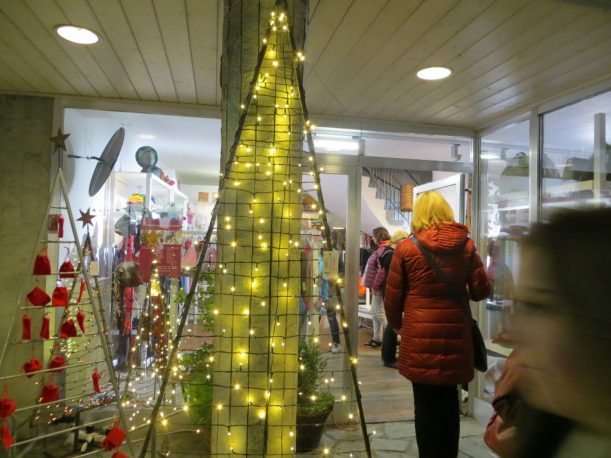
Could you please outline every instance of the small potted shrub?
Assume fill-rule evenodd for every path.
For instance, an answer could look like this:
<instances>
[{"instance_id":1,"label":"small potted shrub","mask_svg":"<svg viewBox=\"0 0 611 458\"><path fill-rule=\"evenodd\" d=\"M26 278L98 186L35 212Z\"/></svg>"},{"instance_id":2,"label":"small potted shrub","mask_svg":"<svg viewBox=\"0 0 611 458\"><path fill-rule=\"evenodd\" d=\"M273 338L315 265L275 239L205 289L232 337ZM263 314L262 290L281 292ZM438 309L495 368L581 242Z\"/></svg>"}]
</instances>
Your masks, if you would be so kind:
<instances>
[{"instance_id":1,"label":"small potted shrub","mask_svg":"<svg viewBox=\"0 0 611 458\"><path fill-rule=\"evenodd\" d=\"M296 444L297 452L307 452L315 449L319 444L327 418L333 409L335 398L330 392L320 392L320 384L323 373L327 365L327 360L323 357L318 344L301 338L299 345L298 397L297 402L297 431Z\"/></svg>"}]
</instances>

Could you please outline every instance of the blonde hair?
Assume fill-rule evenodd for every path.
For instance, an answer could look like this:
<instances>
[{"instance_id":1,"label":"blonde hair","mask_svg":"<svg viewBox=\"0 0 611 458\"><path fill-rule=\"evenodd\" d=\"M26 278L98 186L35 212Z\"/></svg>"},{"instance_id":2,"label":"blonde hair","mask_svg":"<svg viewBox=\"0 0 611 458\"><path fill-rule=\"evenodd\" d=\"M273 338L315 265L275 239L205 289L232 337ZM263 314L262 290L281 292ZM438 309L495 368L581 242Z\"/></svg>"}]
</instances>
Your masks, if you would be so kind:
<instances>
[{"instance_id":1,"label":"blonde hair","mask_svg":"<svg viewBox=\"0 0 611 458\"><path fill-rule=\"evenodd\" d=\"M450 206L441 194L433 191L427 191L418 196L414 205L411 223L411 230L415 233L433 227L437 227L443 223L454 222L454 214Z\"/></svg>"},{"instance_id":2,"label":"blonde hair","mask_svg":"<svg viewBox=\"0 0 611 458\"><path fill-rule=\"evenodd\" d=\"M390 239L390 244L392 247L396 247L396 245L404 239L409 237L409 233L406 232L406 231L400 230L392 234L391 238Z\"/></svg>"}]
</instances>

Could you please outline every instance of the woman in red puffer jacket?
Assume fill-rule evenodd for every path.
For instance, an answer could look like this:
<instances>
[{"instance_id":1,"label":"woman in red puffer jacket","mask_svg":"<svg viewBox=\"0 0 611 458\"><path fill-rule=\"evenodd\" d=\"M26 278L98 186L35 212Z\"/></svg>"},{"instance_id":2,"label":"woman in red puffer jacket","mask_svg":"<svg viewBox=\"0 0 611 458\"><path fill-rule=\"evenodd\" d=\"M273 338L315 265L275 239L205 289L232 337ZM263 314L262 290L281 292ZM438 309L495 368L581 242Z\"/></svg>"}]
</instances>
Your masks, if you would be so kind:
<instances>
[{"instance_id":1,"label":"woman in red puffer jacket","mask_svg":"<svg viewBox=\"0 0 611 458\"><path fill-rule=\"evenodd\" d=\"M472 345L471 324L462 307L428 263L417 246L407 238L395 248L387 280L384 302L388 323L401 337L399 363L399 372L413 383L416 434L420 458L456 458L458 451L459 429L459 412L457 386L469 382L474 377L474 360ZM490 282L466 226L454 222L454 215L449 205L441 195L435 192L425 192L418 197L414 206L411 225L412 233L435 260L457 290L464 291L464 300L482 300L490 294Z\"/></svg>"}]
</instances>

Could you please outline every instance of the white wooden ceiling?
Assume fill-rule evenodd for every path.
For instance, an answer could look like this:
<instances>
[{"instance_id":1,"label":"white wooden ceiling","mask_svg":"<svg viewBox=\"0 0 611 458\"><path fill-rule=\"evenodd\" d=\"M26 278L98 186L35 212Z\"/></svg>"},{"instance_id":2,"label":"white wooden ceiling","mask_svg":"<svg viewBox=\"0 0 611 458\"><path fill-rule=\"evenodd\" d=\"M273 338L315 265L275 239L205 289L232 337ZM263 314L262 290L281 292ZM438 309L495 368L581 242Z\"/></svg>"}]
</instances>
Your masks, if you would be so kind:
<instances>
[{"instance_id":1,"label":"white wooden ceiling","mask_svg":"<svg viewBox=\"0 0 611 458\"><path fill-rule=\"evenodd\" d=\"M310 0L310 22L307 36L305 78L309 111L333 118L354 118L481 127L504 115L590 83L611 77L611 12L565 1L533 0ZM59 94L152 101L220 105L219 77L222 31L223 0L0 0L0 92ZM53 27L64 22L90 27L102 35L102 41L88 48L65 42L55 35ZM414 76L417 69L432 65L450 66L455 72L448 80L424 83Z\"/></svg>"}]
</instances>

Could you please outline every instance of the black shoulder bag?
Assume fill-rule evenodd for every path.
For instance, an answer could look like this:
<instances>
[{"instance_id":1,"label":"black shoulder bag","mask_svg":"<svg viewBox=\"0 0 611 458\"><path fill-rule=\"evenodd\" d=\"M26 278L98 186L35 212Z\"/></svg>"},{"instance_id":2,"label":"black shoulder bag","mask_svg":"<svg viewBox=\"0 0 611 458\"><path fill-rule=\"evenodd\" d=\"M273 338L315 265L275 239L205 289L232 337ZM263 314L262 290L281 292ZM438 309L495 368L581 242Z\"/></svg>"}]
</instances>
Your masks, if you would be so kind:
<instances>
[{"instance_id":1,"label":"black shoulder bag","mask_svg":"<svg viewBox=\"0 0 611 458\"><path fill-rule=\"evenodd\" d=\"M465 305L464 297L453 287L448 278L431 256L430 252L425 248L421 244L413 234L409 238L419 249L429 265L456 299L466 315L471 322L474 362L474 368L484 373L487 369L487 353L483 337L475 319L472 318L471 310L468 301Z\"/></svg>"}]
</instances>

